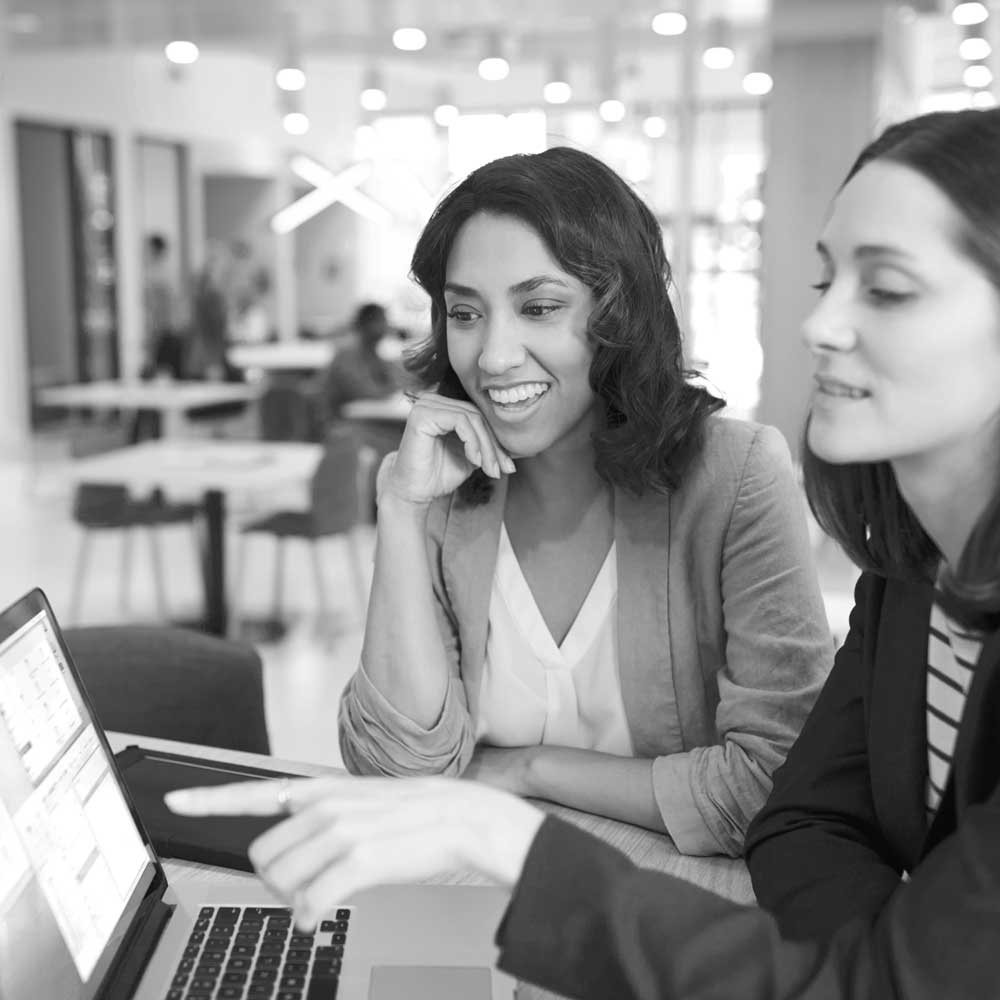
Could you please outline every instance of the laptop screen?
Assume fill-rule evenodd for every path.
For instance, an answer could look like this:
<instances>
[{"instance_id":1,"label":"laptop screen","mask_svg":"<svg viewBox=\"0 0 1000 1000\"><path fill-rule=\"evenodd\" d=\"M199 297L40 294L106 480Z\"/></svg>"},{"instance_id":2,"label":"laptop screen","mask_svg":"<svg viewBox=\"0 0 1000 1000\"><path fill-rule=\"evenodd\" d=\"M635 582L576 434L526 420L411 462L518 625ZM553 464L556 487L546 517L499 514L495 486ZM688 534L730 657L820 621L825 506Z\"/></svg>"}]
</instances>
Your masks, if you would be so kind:
<instances>
[{"instance_id":1,"label":"laptop screen","mask_svg":"<svg viewBox=\"0 0 1000 1000\"><path fill-rule=\"evenodd\" d=\"M5 1000L85 1000L95 995L129 924L157 872L156 860L135 822L107 752L64 655L56 627L43 596L37 590L0 615L0 996Z\"/></svg>"}]
</instances>

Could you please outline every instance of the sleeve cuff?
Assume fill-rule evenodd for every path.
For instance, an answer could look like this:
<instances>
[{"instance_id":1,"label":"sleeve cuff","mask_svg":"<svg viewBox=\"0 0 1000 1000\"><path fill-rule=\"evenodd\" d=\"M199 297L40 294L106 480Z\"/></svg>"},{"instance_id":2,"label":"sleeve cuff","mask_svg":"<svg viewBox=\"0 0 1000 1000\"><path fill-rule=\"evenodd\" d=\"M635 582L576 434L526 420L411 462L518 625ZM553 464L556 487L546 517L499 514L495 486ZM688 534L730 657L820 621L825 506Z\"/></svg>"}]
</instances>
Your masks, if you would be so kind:
<instances>
[{"instance_id":1,"label":"sleeve cuff","mask_svg":"<svg viewBox=\"0 0 1000 1000\"><path fill-rule=\"evenodd\" d=\"M702 856L731 852L713 833L698 807L691 785L692 753L686 752L654 758L652 768L652 780L654 796L667 832L679 850L685 855Z\"/></svg>"},{"instance_id":2,"label":"sleeve cuff","mask_svg":"<svg viewBox=\"0 0 1000 1000\"><path fill-rule=\"evenodd\" d=\"M396 709L369 679L362 665L358 669L344 694L340 714L341 744L351 747L345 755L345 761L353 771L394 775L425 774L460 774L471 756L472 740L467 737L470 725L455 686L462 682L454 680L449 683L440 718L431 728L424 728Z\"/></svg>"}]
</instances>

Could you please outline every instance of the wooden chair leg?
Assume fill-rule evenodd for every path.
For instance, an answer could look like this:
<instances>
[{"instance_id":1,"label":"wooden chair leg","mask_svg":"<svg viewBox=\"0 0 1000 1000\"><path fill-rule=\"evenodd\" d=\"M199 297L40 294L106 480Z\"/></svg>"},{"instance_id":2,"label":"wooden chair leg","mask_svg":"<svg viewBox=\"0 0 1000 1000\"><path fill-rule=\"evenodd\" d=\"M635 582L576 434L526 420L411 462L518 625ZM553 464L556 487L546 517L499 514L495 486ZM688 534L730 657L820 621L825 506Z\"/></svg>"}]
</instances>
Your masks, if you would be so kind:
<instances>
[{"instance_id":1,"label":"wooden chair leg","mask_svg":"<svg viewBox=\"0 0 1000 1000\"><path fill-rule=\"evenodd\" d=\"M122 531L121 566L119 584L119 598L122 617L128 617L129 609L129 594L131 570L132 529L125 527Z\"/></svg>"},{"instance_id":2,"label":"wooden chair leg","mask_svg":"<svg viewBox=\"0 0 1000 1000\"><path fill-rule=\"evenodd\" d=\"M232 584L232 591L231 612L229 618L228 633L231 638L238 637L243 617L242 597L243 593L243 580L246 562L246 552L248 541L248 535L241 532L238 539L235 563L235 572Z\"/></svg>"},{"instance_id":3,"label":"wooden chair leg","mask_svg":"<svg viewBox=\"0 0 1000 1000\"><path fill-rule=\"evenodd\" d=\"M319 539L313 539L309 541L311 553L317 594L318 618L325 616L331 609L327 597L319 548Z\"/></svg>"},{"instance_id":4,"label":"wooden chair leg","mask_svg":"<svg viewBox=\"0 0 1000 1000\"><path fill-rule=\"evenodd\" d=\"M158 530L154 525L148 528L155 594L157 603L157 612L160 620L164 622L168 620L167 604L165 594L165 582L158 535Z\"/></svg>"},{"instance_id":5,"label":"wooden chair leg","mask_svg":"<svg viewBox=\"0 0 1000 1000\"><path fill-rule=\"evenodd\" d=\"M89 530L83 528L78 545L67 617L67 623L79 624L80 620L79 614L82 602L82 591L83 581L86 571L92 538Z\"/></svg>"},{"instance_id":6,"label":"wooden chair leg","mask_svg":"<svg viewBox=\"0 0 1000 1000\"><path fill-rule=\"evenodd\" d=\"M273 619L277 622L281 621L283 583L285 555L285 544L281 536L276 536L275 570L274 581L273 608Z\"/></svg>"}]
</instances>

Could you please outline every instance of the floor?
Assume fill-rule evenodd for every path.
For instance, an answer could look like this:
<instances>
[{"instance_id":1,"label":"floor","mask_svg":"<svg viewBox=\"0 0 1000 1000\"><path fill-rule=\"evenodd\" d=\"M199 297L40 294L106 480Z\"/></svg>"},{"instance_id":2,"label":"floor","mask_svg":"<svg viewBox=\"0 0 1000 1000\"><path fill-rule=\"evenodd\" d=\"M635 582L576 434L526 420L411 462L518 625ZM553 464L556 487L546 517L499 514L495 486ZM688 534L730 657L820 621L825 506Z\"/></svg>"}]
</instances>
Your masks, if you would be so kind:
<instances>
[{"instance_id":1,"label":"floor","mask_svg":"<svg viewBox=\"0 0 1000 1000\"><path fill-rule=\"evenodd\" d=\"M4 555L0 563L0 608L34 585L44 589L63 625L157 620L157 610L150 552L146 539L134 538L129 588L121 588L121 535L113 532L94 541L77 622L69 620L72 569L81 534L69 515L71 494L65 449L57 437L39 440L30 459L0 462L0 518ZM324 575L334 608L317 609L312 564L304 543L290 543L283 598L288 630L281 640L257 643L264 665L265 699L273 754L287 758L331 764L340 763L336 732L336 708L340 692L357 665L362 641L364 613L339 538L321 542ZM161 528L169 614L176 618L193 617L200 609L201 595L194 538L188 526ZM831 542L815 535L817 559L832 629L843 638L856 571ZM267 616L272 604L273 543L263 539L250 542L240 591L248 619ZM304 497L272 496L230 502L228 552L235 554L239 524L252 514L279 504L304 502ZM370 571L374 540L373 527L364 525L356 529L365 567ZM230 594L234 593L233 558L229 558Z\"/></svg>"}]
</instances>

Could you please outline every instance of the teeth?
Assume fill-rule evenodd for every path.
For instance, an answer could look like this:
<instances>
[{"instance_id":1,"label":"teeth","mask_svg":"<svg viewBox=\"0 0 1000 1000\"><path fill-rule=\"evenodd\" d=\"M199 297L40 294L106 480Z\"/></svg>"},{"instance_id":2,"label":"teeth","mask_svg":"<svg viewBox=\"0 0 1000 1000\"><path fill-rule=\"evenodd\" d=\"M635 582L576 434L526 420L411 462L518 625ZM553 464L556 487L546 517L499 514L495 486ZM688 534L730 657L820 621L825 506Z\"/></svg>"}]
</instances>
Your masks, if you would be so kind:
<instances>
[{"instance_id":1,"label":"teeth","mask_svg":"<svg viewBox=\"0 0 1000 1000\"><path fill-rule=\"evenodd\" d=\"M869 394L865 391L838 383L823 382L820 387L824 393L829 395L854 399L866 398Z\"/></svg>"},{"instance_id":2,"label":"teeth","mask_svg":"<svg viewBox=\"0 0 1000 1000\"><path fill-rule=\"evenodd\" d=\"M487 390L490 399L495 403L503 405L509 405L533 399L543 394L549 388L546 383L538 382L534 383L524 383L510 388L498 389L491 388Z\"/></svg>"}]
</instances>

